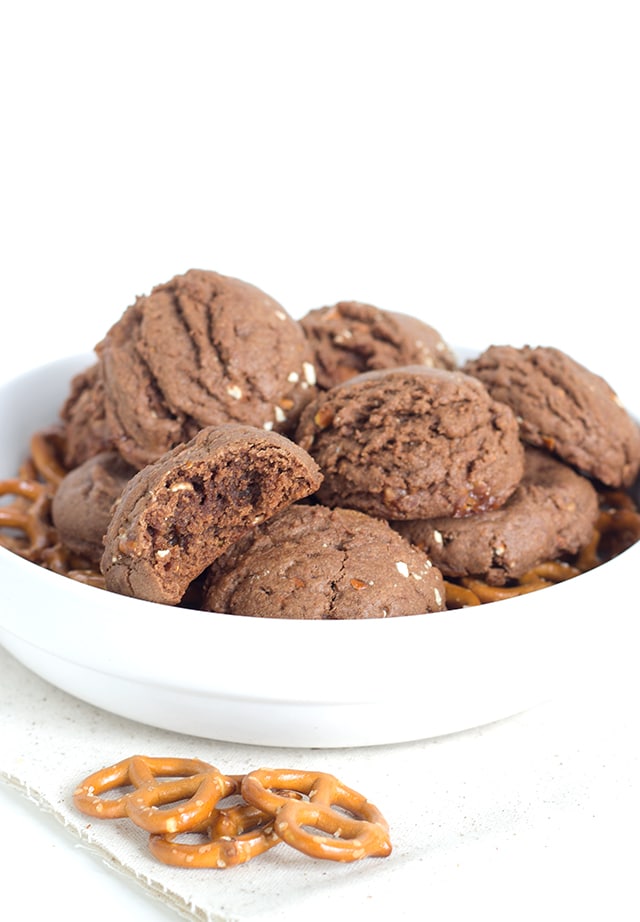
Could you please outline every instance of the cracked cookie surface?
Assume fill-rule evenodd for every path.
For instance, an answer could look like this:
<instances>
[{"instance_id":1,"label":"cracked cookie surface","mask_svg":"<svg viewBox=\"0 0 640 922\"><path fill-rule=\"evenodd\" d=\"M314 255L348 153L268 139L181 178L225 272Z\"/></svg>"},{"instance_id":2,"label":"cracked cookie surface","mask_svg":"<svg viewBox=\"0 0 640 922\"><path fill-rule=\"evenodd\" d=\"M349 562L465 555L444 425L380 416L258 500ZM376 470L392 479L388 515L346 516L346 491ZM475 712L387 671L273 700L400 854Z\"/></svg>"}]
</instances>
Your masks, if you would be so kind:
<instances>
[{"instance_id":1,"label":"cracked cookie surface","mask_svg":"<svg viewBox=\"0 0 640 922\"><path fill-rule=\"evenodd\" d=\"M517 578L538 564L566 553L573 554L590 542L599 511L597 492L591 482L564 463L555 459L543 450L528 448L525 453L525 472L521 482L506 504L499 509L461 519L441 518L419 521L396 522L392 525L408 540L423 548L445 577L457 578L468 576L482 577L491 585L504 585L508 579Z\"/></svg>"},{"instance_id":2,"label":"cracked cookie surface","mask_svg":"<svg viewBox=\"0 0 640 922\"><path fill-rule=\"evenodd\" d=\"M96 347L98 362L95 387L100 397L100 435L108 437L112 446L137 469L153 462L173 446L189 440L203 427L234 422L286 433L294 428L301 409L315 390L315 374L309 346L301 327L280 304L250 283L209 271L193 269L154 288L150 294L137 298ZM85 414L72 413L68 411L71 441L82 445Z\"/></svg>"},{"instance_id":3,"label":"cracked cookie surface","mask_svg":"<svg viewBox=\"0 0 640 922\"><path fill-rule=\"evenodd\" d=\"M480 381L459 372L416 365L365 373L320 394L304 409L294 439L316 459L325 476L317 497L326 505L354 508L387 519L429 518L440 515L463 516L501 506L515 490L523 471L523 446L519 439L517 419L509 407L492 399Z\"/></svg>"},{"instance_id":4,"label":"cracked cookie surface","mask_svg":"<svg viewBox=\"0 0 640 922\"><path fill-rule=\"evenodd\" d=\"M612 487L631 486L640 470L640 428L622 405L615 392L603 378L595 374L558 349L550 347L517 347L493 345L477 358L467 362L463 370L481 380L494 398L510 405L519 419L522 440L532 445L546 448L580 471Z\"/></svg>"},{"instance_id":5,"label":"cracked cookie surface","mask_svg":"<svg viewBox=\"0 0 640 922\"><path fill-rule=\"evenodd\" d=\"M384 521L353 510L300 503L290 507L258 527L217 559L207 572L203 607L208 610L255 617L327 620L381 618L437 611L444 609L445 597L442 575L423 552L408 543Z\"/></svg>"},{"instance_id":6,"label":"cracked cookie surface","mask_svg":"<svg viewBox=\"0 0 640 922\"><path fill-rule=\"evenodd\" d=\"M313 349L313 358L319 387L327 389L356 375L371 370L415 364L452 369L456 366L455 356L436 329L417 318L406 314L381 309L369 304L353 301L343 301L330 306L310 311L299 320Z\"/></svg>"}]
</instances>

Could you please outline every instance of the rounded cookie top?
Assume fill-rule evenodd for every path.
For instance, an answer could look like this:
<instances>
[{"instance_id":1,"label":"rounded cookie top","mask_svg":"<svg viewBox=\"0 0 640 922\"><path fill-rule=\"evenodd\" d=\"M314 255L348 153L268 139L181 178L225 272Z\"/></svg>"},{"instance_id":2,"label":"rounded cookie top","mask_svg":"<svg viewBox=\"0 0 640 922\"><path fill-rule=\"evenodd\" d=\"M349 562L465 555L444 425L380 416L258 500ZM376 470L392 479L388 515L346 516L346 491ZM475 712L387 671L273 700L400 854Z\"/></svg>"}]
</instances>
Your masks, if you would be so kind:
<instances>
[{"instance_id":1,"label":"rounded cookie top","mask_svg":"<svg viewBox=\"0 0 640 922\"><path fill-rule=\"evenodd\" d=\"M493 396L511 406L519 419L522 439L535 446L545 447L580 471L611 487L630 486L640 470L640 427L627 412L608 383L561 351L551 347L515 347L494 345L464 365L464 371L482 381Z\"/></svg>"},{"instance_id":2,"label":"rounded cookie top","mask_svg":"<svg viewBox=\"0 0 640 922\"><path fill-rule=\"evenodd\" d=\"M93 456L113 449L113 438L106 420L104 387L99 363L95 363L73 377L68 395L60 411L60 415L64 429L64 462L67 468L71 469L81 464Z\"/></svg>"},{"instance_id":3,"label":"rounded cookie top","mask_svg":"<svg viewBox=\"0 0 640 922\"><path fill-rule=\"evenodd\" d=\"M325 476L317 497L326 505L351 507L387 519L410 519L440 516L462 516L501 506L515 490L523 471L523 446L519 439L517 420L509 407L491 398L481 382L460 372L417 366L407 366L383 371L365 373L316 396L303 412L295 439L317 462Z\"/></svg>"},{"instance_id":4,"label":"rounded cookie top","mask_svg":"<svg viewBox=\"0 0 640 922\"><path fill-rule=\"evenodd\" d=\"M315 375L310 348L301 326L276 301L251 284L210 271L192 270L156 287L129 307L96 348L104 384L106 418L116 448L129 463L141 468L177 445L192 438L200 428L233 422L286 433L294 428L301 408L314 391Z\"/></svg>"},{"instance_id":5,"label":"rounded cookie top","mask_svg":"<svg viewBox=\"0 0 640 922\"><path fill-rule=\"evenodd\" d=\"M103 539L108 529L114 503L118 500L128 482L136 474L136 469L127 464L117 452L102 452L90 458L69 472L61 481L53 498L51 512L54 525L64 545L97 566L104 551Z\"/></svg>"},{"instance_id":6,"label":"rounded cookie top","mask_svg":"<svg viewBox=\"0 0 640 922\"><path fill-rule=\"evenodd\" d=\"M461 519L445 518L396 522L392 525L408 540L422 548L447 577L476 576L493 585L503 585L510 579L520 577L530 569L547 560L554 560L565 554L574 554L589 543L593 535L599 508L597 492L589 480L543 450L528 447L525 453L525 471L521 482L509 500L499 509Z\"/></svg>"},{"instance_id":7,"label":"rounded cookie top","mask_svg":"<svg viewBox=\"0 0 640 922\"><path fill-rule=\"evenodd\" d=\"M391 617L443 610L445 596L442 576L423 552L409 544L385 522L354 510L301 504L292 506L258 527L216 560L207 573L204 594L204 606L207 610L266 618L315 619L337 620Z\"/></svg>"},{"instance_id":8,"label":"rounded cookie top","mask_svg":"<svg viewBox=\"0 0 640 922\"><path fill-rule=\"evenodd\" d=\"M452 369L456 366L455 357L437 330L415 317L402 313L384 310L358 301L342 301L334 305L311 310L299 320L312 347L318 386L327 389L356 375L371 370L415 364Z\"/></svg>"},{"instance_id":9,"label":"rounded cookie top","mask_svg":"<svg viewBox=\"0 0 640 922\"><path fill-rule=\"evenodd\" d=\"M135 475L125 489L115 509L107 532L101 566L107 590L151 601L178 604L192 582L224 551L250 529L290 504L314 492L322 479L319 470L307 453L283 435L237 424L202 429L190 442L176 447Z\"/></svg>"}]
</instances>

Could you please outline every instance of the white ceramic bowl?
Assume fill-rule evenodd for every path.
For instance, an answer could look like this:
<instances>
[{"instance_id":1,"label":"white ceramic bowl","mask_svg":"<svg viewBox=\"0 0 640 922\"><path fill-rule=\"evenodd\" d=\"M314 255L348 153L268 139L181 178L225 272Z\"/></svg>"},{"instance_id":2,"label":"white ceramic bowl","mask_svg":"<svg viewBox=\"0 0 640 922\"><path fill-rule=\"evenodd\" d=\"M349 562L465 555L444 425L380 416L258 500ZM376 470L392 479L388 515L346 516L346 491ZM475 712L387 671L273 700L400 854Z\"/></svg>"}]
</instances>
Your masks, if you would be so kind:
<instances>
[{"instance_id":1,"label":"white ceramic bowl","mask_svg":"<svg viewBox=\"0 0 640 922\"><path fill-rule=\"evenodd\" d=\"M303 747L351 747L402 742L436 736L485 724L517 713L553 695L563 682L573 683L599 641L605 599L610 599L610 586L629 592L640 563L640 542L606 565L557 586L509 600L474 608L382 620L305 622L261 619L183 610L118 596L51 573L0 548L0 642L23 664L59 688L107 711L161 728L212 739L261 745ZM87 355L62 360L29 372L0 389L0 478L12 477L25 454L32 431L55 422L72 374L94 361Z\"/></svg>"}]
</instances>

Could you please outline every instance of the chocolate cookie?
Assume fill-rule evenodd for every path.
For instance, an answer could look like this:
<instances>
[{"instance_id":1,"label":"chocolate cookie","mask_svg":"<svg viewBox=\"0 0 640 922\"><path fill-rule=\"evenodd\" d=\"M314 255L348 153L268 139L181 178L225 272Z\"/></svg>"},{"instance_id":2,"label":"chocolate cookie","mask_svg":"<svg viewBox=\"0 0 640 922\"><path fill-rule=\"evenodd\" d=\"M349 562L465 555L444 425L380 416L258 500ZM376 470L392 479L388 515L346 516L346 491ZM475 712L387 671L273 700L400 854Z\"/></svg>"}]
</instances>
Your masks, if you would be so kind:
<instances>
[{"instance_id":1,"label":"chocolate cookie","mask_svg":"<svg viewBox=\"0 0 640 922\"><path fill-rule=\"evenodd\" d=\"M509 407L492 399L479 381L461 372L415 366L365 373L318 395L303 411L295 440L316 459L325 477L317 496L325 505L352 507L386 519L410 519L440 516L462 516L501 506L514 491L523 473L523 448L518 436L518 422Z\"/></svg>"},{"instance_id":2,"label":"chocolate cookie","mask_svg":"<svg viewBox=\"0 0 640 922\"><path fill-rule=\"evenodd\" d=\"M107 589L142 599L170 604L178 604L191 582L203 572L210 563L250 529L292 503L314 492L321 481L321 475L315 463L301 448L280 434L237 424L203 428L189 443L177 447L138 473L128 484L116 508L107 532L101 566Z\"/></svg>"},{"instance_id":3,"label":"chocolate cookie","mask_svg":"<svg viewBox=\"0 0 640 922\"><path fill-rule=\"evenodd\" d=\"M85 558L94 565L99 565L104 549L103 541L111 518L113 504L120 496L129 481L137 471L129 465L115 452L104 452L94 456L69 472L60 483L52 501L52 519L62 542L75 553Z\"/></svg>"},{"instance_id":4,"label":"chocolate cookie","mask_svg":"<svg viewBox=\"0 0 640 922\"><path fill-rule=\"evenodd\" d=\"M422 548L446 577L476 576L493 585L504 585L510 578L518 578L537 564L576 552L591 540L598 515L598 496L591 482L568 466L542 450L530 448L525 451L525 471L521 482L512 496L501 508L462 519L436 518L431 520L394 522L394 527L408 540Z\"/></svg>"},{"instance_id":5,"label":"chocolate cookie","mask_svg":"<svg viewBox=\"0 0 640 922\"><path fill-rule=\"evenodd\" d=\"M530 347L492 346L477 358L466 363L463 370L482 381L494 398L509 404L519 419L522 439L534 446L543 446L582 472L612 487L631 486L640 470L640 427L629 415L608 383L558 349L547 347Z\"/></svg>"},{"instance_id":6,"label":"chocolate cookie","mask_svg":"<svg viewBox=\"0 0 640 922\"><path fill-rule=\"evenodd\" d=\"M99 363L95 363L72 378L69 394L61 409L60 414L64 429L64 461L67 468L74 468L95 455L113 449L113 438L106 421L104 387Z\"/></svg>"},{"instance_id":7,"label":"chocolate cookie","mask_svg":"<svg viewBox=\"0 0 640 922\"><path fill-rule=\"evenodd\" d=\"M380 618L442 610L445 596L442 576L423 552L411 546L385 522L353 510L296 504L261 525L217 559L207 573L203 605L207 610L269 618L314 619L349 619Z\"/></svg>"},{"instance_id":8,"label":"chocolate cookie","mask_svg":"<svg viewBox=\"0 0 640 922\"><path fill-rule=\"evenodd\" d=\"M138 468L154 461L171 448L194 437L200 428L233 422L286 433L294 430L300 410L314 392L315 374L310 347L300 324L288 315L282 306L259 289L239 280L208 271L193 270L155 287L148 296L139 297L111 328L96 349L104 398L104 416L110 441L127 461ZM77 412L72 416L77 426L83 423Z\"/></svg>"},{"instance_id":9,"label":"chocolate cookie","mask_svg":"<svg viewBox=\"0 0 640 922\"><path fill-rule=\"evenodd\" d=\"M436 330L420 320L407 314L383 310L365 303L348 301L310 311L299 320L312 347L318 386L327 389L365 371L416 364L453 369L456 365L456 359L450 349Z\"/></svg>"}]
</instances>

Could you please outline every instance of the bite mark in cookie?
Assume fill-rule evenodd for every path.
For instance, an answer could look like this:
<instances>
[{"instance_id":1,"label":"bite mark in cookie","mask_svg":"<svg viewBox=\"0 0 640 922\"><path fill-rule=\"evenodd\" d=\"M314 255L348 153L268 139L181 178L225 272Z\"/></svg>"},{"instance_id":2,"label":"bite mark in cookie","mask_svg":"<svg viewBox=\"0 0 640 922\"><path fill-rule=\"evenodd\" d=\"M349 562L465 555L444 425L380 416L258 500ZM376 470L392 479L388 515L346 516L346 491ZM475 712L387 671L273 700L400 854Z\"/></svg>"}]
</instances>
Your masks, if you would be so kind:
<instances>
[{"instance_id":1,"label":"bite mark in cookie","mask_svg":"<svg viewBox=\"0 0 640 922\"><path fill-rule=\"evenodd\" d=\"M102 565L107 589L150 601L178 604L191 583L222 553L249 530L291 504L313 493L320 484L322 477L316 464L301 448L282 435L236 424L205 428L191 441L174 449L136 474L125 490L116 508L106 536Z\"/></svg>"}]
</instances>

